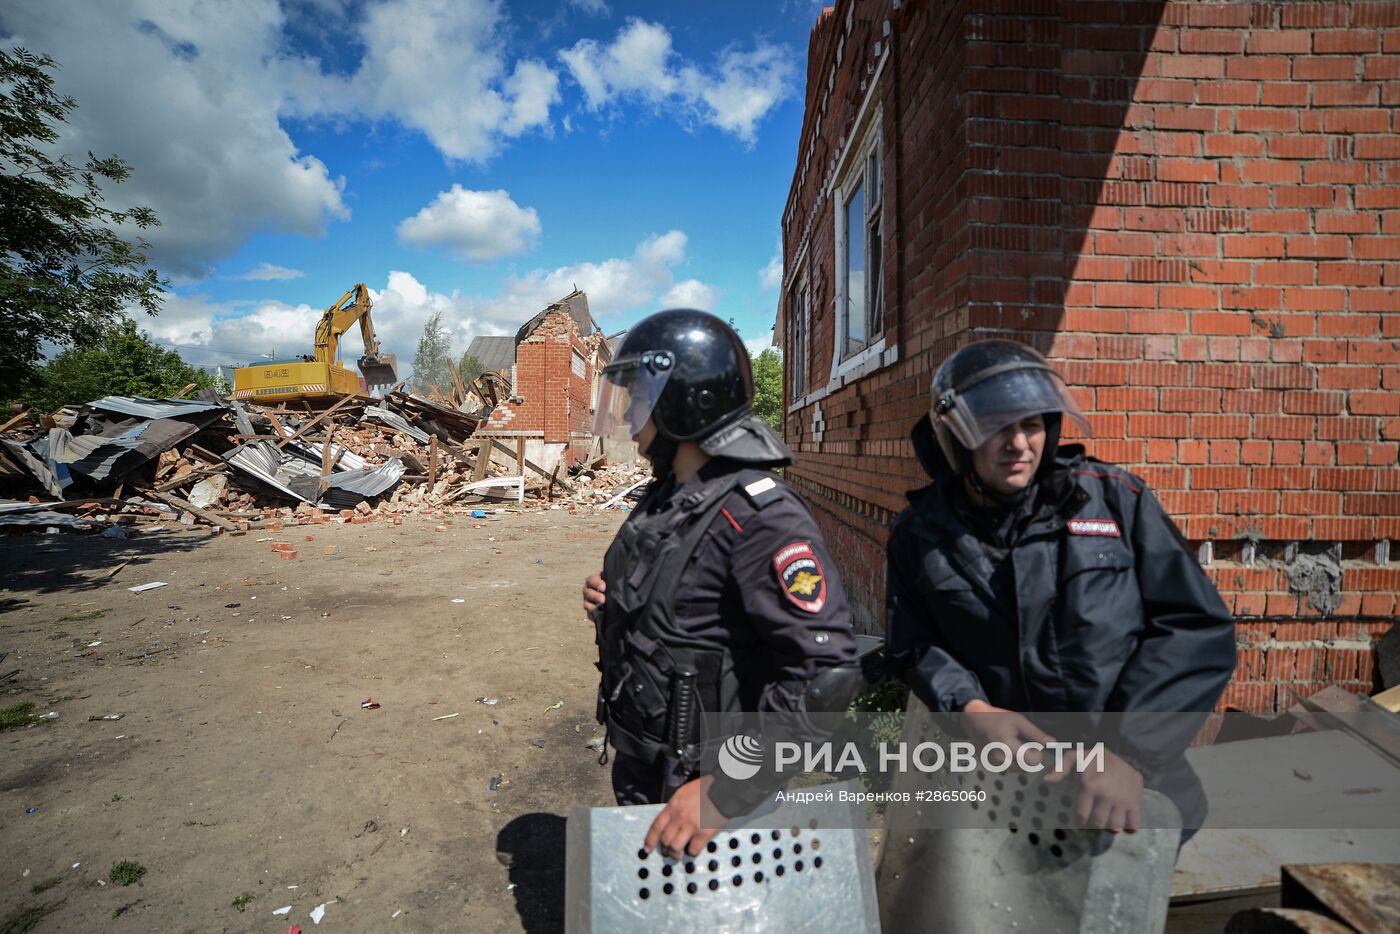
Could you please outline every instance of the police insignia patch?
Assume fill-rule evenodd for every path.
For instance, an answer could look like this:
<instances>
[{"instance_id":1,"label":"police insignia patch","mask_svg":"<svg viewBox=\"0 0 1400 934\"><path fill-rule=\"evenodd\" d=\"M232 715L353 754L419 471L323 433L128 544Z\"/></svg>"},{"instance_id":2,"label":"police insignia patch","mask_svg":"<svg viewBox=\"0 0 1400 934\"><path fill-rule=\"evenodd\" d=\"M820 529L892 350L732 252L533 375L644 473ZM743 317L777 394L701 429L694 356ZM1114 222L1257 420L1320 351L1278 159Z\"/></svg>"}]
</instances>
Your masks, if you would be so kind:
<instances>
[{"instance_id":1,"label":"police insignia patch","mask_svg":"<svg viewBox=\"0 0 1400 934\"><path fill-rule=\"evenodd\" d=\"M804 611L815 614L823 610L826 595L825 574L814 551L809 542L796 542L781 549L773 558L773 563L786 596L791 602Z\"/></svg>"}]
</instances>

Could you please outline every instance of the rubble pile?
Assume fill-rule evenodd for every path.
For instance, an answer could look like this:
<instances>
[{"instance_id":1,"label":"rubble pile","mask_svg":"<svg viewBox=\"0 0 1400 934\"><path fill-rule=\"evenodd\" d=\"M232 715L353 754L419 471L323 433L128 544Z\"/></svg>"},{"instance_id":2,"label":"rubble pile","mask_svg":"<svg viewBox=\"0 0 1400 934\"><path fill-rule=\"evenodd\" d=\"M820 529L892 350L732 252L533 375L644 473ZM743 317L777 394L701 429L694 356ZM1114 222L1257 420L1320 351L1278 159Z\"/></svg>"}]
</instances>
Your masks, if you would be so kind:
<instances>
[{"instance_id":1,"label":"rubble pile","mask_svg":"<svg viewBox=\"0 0 1400 934\"><path fill-rule=\"evenodd\" d=\"M546 471L525 457L523 446L474 435L489 409L475 400L429 398L395 389L379 400L352 395L321 411L266 407L220 399L212 393L201 399L105 398L50 414L18 413L0 425L0 529L67 528L123 537L130 531L180 525L238 534L251 529L331 522L401 521L405 514L444 516L490 502L521 511L534 508L624 508L648 475L635 464L607 465L601 455L590 464Z\"/></svg>"}]
</instances>

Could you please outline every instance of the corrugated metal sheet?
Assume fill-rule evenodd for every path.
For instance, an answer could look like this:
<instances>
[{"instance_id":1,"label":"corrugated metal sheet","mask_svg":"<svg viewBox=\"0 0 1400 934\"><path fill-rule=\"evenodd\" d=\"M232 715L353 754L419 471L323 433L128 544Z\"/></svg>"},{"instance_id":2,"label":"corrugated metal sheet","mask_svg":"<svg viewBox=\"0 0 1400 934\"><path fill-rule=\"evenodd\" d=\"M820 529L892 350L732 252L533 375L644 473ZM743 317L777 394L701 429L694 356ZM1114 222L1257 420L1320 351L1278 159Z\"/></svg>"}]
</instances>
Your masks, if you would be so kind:
<instances>
[{"instance_id":1,"label":"corrugated metal sheet","mask_svg":"<svg viewBox=\"0 0 1400 934\"><path fill-rule=\"evenodd\" d=\"M429 444L430 436L425 432L411 424L399 414L387 408L373 405L365 407L361 419L375 421L394 428L423 444Z\"/></svg>"},{"instance_id":2,"label":"corrugated metal sheet","mask_svg":"<svg viewBox=\"0 0 1400 934\"><path fill-rule=\"evenodd\" d=\"M50 460L56 463L68 464L73 472L100 482L121 477L196 433L204 420L156 419L140 423L113 437L87 435L74 437L65 429L55 428L50 431L49 440Z\"/></svg>"},{"instance_id":3,"label":"corrugated metal sheet","mask_svg":"<svg viewBox=\"0 0 1400 934\"><path fill-rule=\"evenodd\" d=\"M309 445L293 442L279 450L270 441L242 445L224 454L224 458L237 470L292 499L316 503L321 479L321 444ZM323 480L329 488L322 500L341 509L346 501L352 506L364 499L382 494L400 481L404 473L404 466L398 458L392 458L372 471L363 459L335 444L331 450L339 469ZM333 498L330 491L337 491Z\"/></svg>"},{"instance_id":4,"label":"corrugated metal sheet","mask_svg":"<svg viewBox=\"0 0 1400 934\"><path fill-rule=\"evenodd\" d=\"M141 397L109 396L91 403L91 407L111 412L149 419L170 418L227 408L222 402L216 403L194 400L152 399Z\"/></svg>"}]
</instances>

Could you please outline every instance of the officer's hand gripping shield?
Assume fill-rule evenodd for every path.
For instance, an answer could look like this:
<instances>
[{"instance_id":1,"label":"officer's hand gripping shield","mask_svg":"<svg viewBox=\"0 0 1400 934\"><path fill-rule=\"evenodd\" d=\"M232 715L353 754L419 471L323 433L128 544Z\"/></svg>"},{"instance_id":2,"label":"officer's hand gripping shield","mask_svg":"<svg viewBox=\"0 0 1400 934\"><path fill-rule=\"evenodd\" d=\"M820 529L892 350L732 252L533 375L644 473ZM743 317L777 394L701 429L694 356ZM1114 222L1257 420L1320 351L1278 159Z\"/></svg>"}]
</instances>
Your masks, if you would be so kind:
<instances>
[{"instance_id":1,"label":"officer's hand gripping shield","mask_svg":"<svg viewBox=\"0 0 1400 934\"><path fill-rule=\"evenodd\" d=\"M858 791L859 784L847 782L802 789L808 792L831 792L831 800L772 804L730 822L696 858L665 860L658 850L646 855L641 849L646 833L663 806L575 808L568 821L566 879L566 931L570 934L653 934L704 931L804 931L879 932L867 825L863 805L838 800L839 790Z\"/></svg>"},{"instance_id":2,"label":"officer's hand gripping shield","mask_svg":"<svg viewBox=\"0 0 1400 934\"><path fill-rule=\"evenodd\" d=\"M1074 814L1075 779L1048 785L1041 774L923 773L912 770L899 773L892 790L909 793L911 801L890 803L886 813L886 830L877 876L881 921L885 931L925 931L955 934L1006 934L1017 931L1077 933L1160 932L1165 925L1180 834L1180 816L1169 798L1148 789L1142 795L1143 828L1132 834L1076 829ZM930 785L949 780L959 789L988 792L986 800L973 806L986 827L979 829L932 829L924 809L940 806L928 802ZM933 739L927 708L911 693L902 740L909 748Z\"/></svg>"}]
</instances>

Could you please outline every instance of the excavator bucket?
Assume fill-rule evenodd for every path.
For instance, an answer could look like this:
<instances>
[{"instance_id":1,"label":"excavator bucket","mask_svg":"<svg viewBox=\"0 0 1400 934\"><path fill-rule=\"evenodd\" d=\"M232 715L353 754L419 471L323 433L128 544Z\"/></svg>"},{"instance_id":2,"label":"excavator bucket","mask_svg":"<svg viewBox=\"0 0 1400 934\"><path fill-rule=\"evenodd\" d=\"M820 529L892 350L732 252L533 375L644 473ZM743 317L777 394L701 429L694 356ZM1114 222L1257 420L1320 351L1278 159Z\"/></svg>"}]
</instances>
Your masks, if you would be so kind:
<instances>
[{"instance_id":1,"label":"excavator bucket","mask_svg":"<svg viewBox=\"0 0 1400 934\"><path fill-rule=\"evenodd\" d=\"M359 359L358 366L365 379L366 385L370 391L379 390L386 390L398 382L396 355L387 354L374 357L363 357Z\"/></svg>"}]
</instances>

